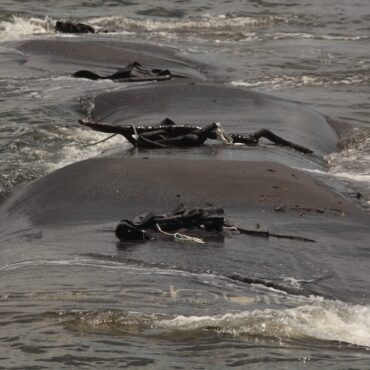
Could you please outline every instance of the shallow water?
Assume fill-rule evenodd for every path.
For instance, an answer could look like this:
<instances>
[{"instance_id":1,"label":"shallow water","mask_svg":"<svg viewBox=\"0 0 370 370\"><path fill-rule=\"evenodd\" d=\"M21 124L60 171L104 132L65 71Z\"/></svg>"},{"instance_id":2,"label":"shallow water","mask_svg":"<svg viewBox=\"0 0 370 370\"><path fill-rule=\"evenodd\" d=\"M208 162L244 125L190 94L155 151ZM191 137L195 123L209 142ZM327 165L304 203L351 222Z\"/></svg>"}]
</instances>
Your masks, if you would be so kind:
<instances>
[{"instance_id":1,"label":"shallow water","mask_svg":"<svg viewBox=\"0 0 370 370\"><path fill-rule=\"evenodd\" d=\"M259 285L237 283L211 271L182 271L173 266L141 265L134 259L135 252L117 249L113 235L102 233L96 237L104 250L99 254L81 253L92 249L85 245L73 252L71 246L48 242L37 231L24 229L21 236L2 235L0 259L0 326L0 368L68 368L75 367L96 368L142 367L155 368L222 368L226 367L270 369L324 368L329 369L362 369L370 367L370 307L360 299L346 302L288 293ZM369 99L370 39L369 32L370 6L366 0L348 1L262 1L160 1L150 4L127 1L14 1L2 1L0 20L0 42L53 35L53 23L60 18L87 22L102 29L117 31L103 36L120 40L144 40L178 48L191 58L217 66L216 81L306 103L318 111L351 124L353 130L340 151L326 156L327 166L309 171L316 176L362 193L361 204L368 209L370 198L370 103ZM22 55L2 44L0 53L0 200L5 199L19 186L72 162L92 157L122 145L121 139L114 138L100 145L87 147L83 145L102 139L102 135L79 127L76 120L81 117L81 105L89 104L89 97L103 91L117 89L117 84L107 81L96 82L76 80L58 73L23 68ZM287 271L279 278L286 286L298 289L304 283ZM368 246L363 246L362 261L369 258ZM193 246L185 247L189 260Z\"/></svg>"}]
</instances>

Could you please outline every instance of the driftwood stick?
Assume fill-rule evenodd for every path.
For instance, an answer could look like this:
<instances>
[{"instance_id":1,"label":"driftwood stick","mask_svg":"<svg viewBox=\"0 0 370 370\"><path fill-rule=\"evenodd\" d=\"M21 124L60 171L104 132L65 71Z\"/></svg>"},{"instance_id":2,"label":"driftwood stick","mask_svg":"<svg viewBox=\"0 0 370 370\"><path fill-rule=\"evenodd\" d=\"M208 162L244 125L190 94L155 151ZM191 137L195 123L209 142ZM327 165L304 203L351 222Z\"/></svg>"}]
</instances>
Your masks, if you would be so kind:
<instances>
[{"instance_id":1,"label":"driftwood stick","mask_svg":"<svg viewBox=\"0 0 370 370\"><path fill-rule=\"evenodd\" d=\"M197 135L199 140L190 140L188 146L199 146L207 139L217 139L217 133L218 125L214 123L205 127L194 126L190 125L178 125L167 119L159 125L151 126L135 126L131 125L121 126L117 126L87 121L79 120L79 123L95 130L107 133L115 133L123 135L129 142L135 146L158 148L170 146L184 146L183 140L179 137L191 134ZM260 138L263 137L278 145L291 148L306 154L312 154L312 150L286 140L266 129L262 129L250 135L232 134L227 135L232 139L232 143L242 143L246 145L257 145ZM163 137L159 139L154 139L158 137L160 132L163 132ZM133 137L134 134L140 136L140 140Z\"/></svg>"},{"instance_id":2,"label":"driftwood stick","mask_svg":"<svg viewBox=\"0 0 370 370\"><path fill-rule=\"evenodd\" d=\"M270 131L266 129L262 129L251 135L253 137L258 141L261 137L263 137L269 140L278 145L292 148L303 153L307 154L311 154L314 152L313 151L309 149L286 140Z\"/></svg>"},{"instance_id":3,"label":"driftwood stick","mask_svg":"<svg viewBox=\"0 0 370 370\"><path fill-rule=\"evenodd\" d=\"M240 233L253 236L266 238L273 237L282 239L295 240L306 242L311 242L316 243L316 241L312 239L309 239L304 237L296 236L286 235L271 233L268 231L264 231L250 230L243 228L237 227L237 228Z\"/></svg>"}]
</instances>

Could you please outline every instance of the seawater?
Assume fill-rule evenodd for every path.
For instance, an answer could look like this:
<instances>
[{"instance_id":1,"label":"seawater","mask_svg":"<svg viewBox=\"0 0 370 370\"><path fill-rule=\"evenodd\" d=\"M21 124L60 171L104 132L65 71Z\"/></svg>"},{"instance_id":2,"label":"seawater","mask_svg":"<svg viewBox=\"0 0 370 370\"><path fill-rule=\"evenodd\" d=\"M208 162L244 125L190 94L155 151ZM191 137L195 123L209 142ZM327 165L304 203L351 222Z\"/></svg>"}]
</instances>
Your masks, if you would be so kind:
<instances>
[{"instance_id":1,"label":"seawater","mask_svg":"<svg viewBox=\"0 0 370 370\"><path fill-rule=\"evenodd\" d=\"M370 306L290 294L256 285L245 287L209 273L190 273L153 267L128 266L115 260L104 261L86 255L65 260L57 249L48 252L48 245L39 245L37 233L26 236L33 242L32 256L20 247L10 251L5 239L0 242L7 248L0 262L1 289L0 294L0 367L7 368L117 368L122 367L175 368L287 368L364 369L370 367ZM192 58L218 65L218 82L244 89L250 89L305 103L314 109L350 124L353 129L338 151L326 156L327 167L315 175L344 184L363 194L362 204L365 208L370 199L370 110L369 91L370 69L370 6L366 0L291 1L271 0L235 1L156 1L151 3L127 1L32 1L24 2L4 0L0 17L0 41L55 36L53 27L56 20L65 19L86 22L100 29L113 30L107 37L122 40L142 40L177 48ZM86 147L85 144L100 140L101 134L80 128L77 123L79 116L76 107L98 92L116 89L117 85L109 81L85 82L56 74L35 78L36 71L19 75L13 61L18 58L14 51L0 44L0 200L5 199L18 187L70 163L95 156L122 143L117 137L97 146ZM282 277L288 285L298 289L304 282L297 281L287 273ZM50 270L55 274L55 280L44 281ZM141 286L135 281L139 273L141 277Z\"/></svg>"}]
</instances>

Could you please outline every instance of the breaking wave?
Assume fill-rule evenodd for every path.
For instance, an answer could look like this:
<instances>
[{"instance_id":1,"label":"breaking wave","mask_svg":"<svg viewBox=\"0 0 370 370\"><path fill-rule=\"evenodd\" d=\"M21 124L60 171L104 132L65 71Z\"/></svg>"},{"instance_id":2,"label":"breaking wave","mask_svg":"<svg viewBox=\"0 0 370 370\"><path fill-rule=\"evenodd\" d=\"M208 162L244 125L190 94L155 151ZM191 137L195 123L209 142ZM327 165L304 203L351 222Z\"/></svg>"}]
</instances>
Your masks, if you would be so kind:
<instances>
[{"instance_id":1,"label":"breaking wave","mask_svg":"<svg viewBox=\"0 0 370 370\"><path fill-rule=\"evenodd\" d=\"M368 36L339 35L288 32L256 33L252 31L255 27L285 23L289 23L295 16L289 15L239 16L234 16L221 14L214 16L205 13L203 16L188 18L132 18L120 16L94 17L83 21L101 31L115 33L119 35L133 36L137 35L169 39L189 37L196 39L213 39L218 42L236 42L241 43L261 39L273 40L286 39L306 39L342 41L356 41L369 40ZM26 36L38 34L54 34L55 21L47 16L43 19L33 17L29 18L17 16L10 16L9 18L0 22L0 41L11 40Z\"/></svg>"},{"instance_id":2,"label":"breaking wave","mask_svg":"<svg viewBox=\"0 0 370 370\"><path fill-rule=\"evenodd\" d=\"M289 87L314 86L324 86L367 85L370 80L370 73L365 70L363 71L340 72L323 74L311 74L296 76L285 75L273 76L267 76L262 79L247 81L243 81L239 80L230 82L230 85L238 87L246 87L276 89Z\"/></svg>"},{"instance_id":3,"label":"breaking wave","mask_svg":"<svg viewBox=\"0 0 370 370\"><path fill-rule=\"evenodd\" d=\"M342 142L343 150L339 152L330 154L325 157L330 166L330 173L342 178L356 181L366 183L368 184L370 194L370 169L369 165L370 161L370 129L366 128L355 128L349 137Z\"/></svg>"},{"instance_id":4,"label":"breaking wave","mask_svg":"<svg viewBox=\"0 0 370 370\"><path fill-rule=\"evenodd\" d=\"M12 153L12 160L9 164L9 168L3 168L2 174L0 174L0 199L5 197L14 190L18 184L29 182L45 174L78 161L90 158L113 146L123 147L125 145L123 138L117 136L104 143L97 145L90 145L107 137L98 132L90 131L74 127L56 127L50 128L37 128L34 135L26 131L23 136L36 136L37 130L37 141L42 143L37 147L34 144L28 143L21 137L14 140L9 144L8 149L9 153Z\"/></svg>"},{"instance_id":5,"label":"breaking wave","mask_svg":"<svg viewBox=\"0 0 370 370\"><path fill-rule=\"evenodd\" d=\"M138 29L150 31L157 30L175 30L179 31L184 30L197 30L204 29L211 30L224 29L222 28L229 29L238 30L242 27L250 27L287 21L287 17L279 16L243 17L232 17L224 15L213 16L207 15L194 19L175 19L167 20L139 19L135 19L117 16L117 17L94 18L89 20L90 23L99 27L111 27L117 29L134 30L138 30Z\"/></svg>"},{"instance_id":6,"label":"breaking wave","mask_svg":"<svg viewBox=\"0 0 370 370\"><path fill-rule=\"evenodd\" d=\"M173 319L160 321L158 325L167 329L178 330L214 330L219 333L237 336L252 336L273 337L279 340L312 338L322 340L341 342L370 347L370 310L369 306L350 305L337 301L329 301L316 297L310 297L311 303L294 308L283 310L274 310L268 309L264 310L246 311L240 313L211 316L179 316Z\"/></svg>"},{"instance_id":7,"label":"breaking wave","mask_svg":"<svg viewBox=\"0 0 370 370\"><path fill-rule=\"evenodd\" d=\"M279 40L280 39L309 39L322 40L345 41L355 41L368 40L370 37L368 36L357 36L339 35L319 34L305 33L283 32L278 32L274 33L268 33L264 36L269 39Z\"/></svg>"},{"instance_id":8,"label":"breaking wave","mask_svg":"<svg viewBox=\"0 0 370 370\"><path fill-rule=\"evenodd\" d=\"M352 305L337 301L329 301L319 297L309 297L304 304L294 308L282 309L269 309L246 311L207 316L186 316L180 315L173 317L161 314L143 314L136 312L125 313L117 311L82 311L74 313L69 325L82 331L93 331L108 330L117 334L138 331L143 335L150 335L154 332L164 338L173 338L173 332L180 333L193 332L214 333L242 339L248 337L274 339L279 341L320 340L361 346L370 347L370 306Z\"/></svg>"},{"instance_id":9,"label":"breaking wave","mask_svg":"<svg viewBox=\"0 0 370 370\"><path fill-rule=\"evenodd\" d=\"M226 39L238 35L242 35L238 38L244 39L248 37L241 30L257 26L283 22L287 22L288 18L281 16L240 17L232 17L224 15L215 16L205 15L201 17L185 19L163 19L159 20L147 18L130 18L119 16L104 17L92 18L84 21L97 29L120 34L132 35L139 33L155 32L160 35L170 36L170 33L181 33L182 35L189 33L199 36L199 31L204 30L211 36L215 33L225 32ZM47 17L43 19L37 18L24 18L17 16L12 16L0 22L0 41L17 39L22 36L37 34L41 34L54 33L55 20Z\"/></svg>"},{"instance_id":10,"label":"breaking wave","mask_svg":"<svg viewBox=\"0 0 370 370\"><path fill-rule=\"evenodd\" d=\"M22 36L25 36L35 34L44 34L53 32L54 28L54 22L46 16L44 19L36 18L24 18L16 16L11 16L8 20L0 21L0 41L15 40Z\"/></svg>"}]
</instances>

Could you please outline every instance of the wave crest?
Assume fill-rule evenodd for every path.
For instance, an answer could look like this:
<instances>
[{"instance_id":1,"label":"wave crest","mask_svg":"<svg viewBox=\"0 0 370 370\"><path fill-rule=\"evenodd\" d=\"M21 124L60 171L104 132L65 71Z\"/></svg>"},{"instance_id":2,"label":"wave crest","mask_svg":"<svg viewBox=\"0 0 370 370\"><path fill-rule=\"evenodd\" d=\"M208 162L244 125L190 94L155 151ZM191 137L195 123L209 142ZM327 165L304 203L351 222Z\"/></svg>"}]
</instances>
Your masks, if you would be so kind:
<instances>
[{"instance_id":1,"label":"wave crest","mask_svg":"<svg viewBox=\"0 0 370 370\"><path fill-rule=\"evenodd\" d=\"M0 22L0 40L2 41L18 39L19 37L24 36L35 34L41 34L50 33L54 31L54 22L47 17L43 19L37 18L24 18L16 16L12 16L9 20L7 20Z\"/></svg>"},{"instance_id":2,"label":"wave crest","mask_svg":"<svg viewBox=\"0 0 370 370\"><path fill-rule=\"evenodd\" d=\"M287 75L269 76L257 80L245 81L240 80L232 81L230 85L238 87L247 87L275 89L308 86L334 86L357 85L361 85L368 84L370 80L370 76L367 71L349 71L347 72L340 72L320 74L314 74L294 76Z\"/></svg>"},{"instance_id":3,"label":"wave crest","mask_svg":"<svg viewBox=\"0 0 370 370\"><path fill-rule=\"evenodd\" d=\"M330 173L342 178L366 183L368 185L370 182L370 171L369 167L370 159L370 128L355 128L352 132L341 144L343 148L343 150L339 152L330 154L325 157L330 166Z\"/></svg>"},{"instance_id":4,"label":"wave crest","mask_svg":"<svg viewBox=\"0 0 370 370\"><path fill-rule=\"evenodd\" d=\"M311 304L284 310L274 310L268 309L264 310L246 311L234 314L229 313L218 316L178 316L173 319L160 321L158 325L167 329L184 330L214 330L219 333L237 336L253 336L272 337L280 340L289 339L298 339L311 338L330 341L343 342L369 347L370 343L369 333L370 329L370 310L369 306L351 305L336 301L328 301L321 298L311 297Z\"/></svg>"},{"instance_id":5,"label":"wave crest","mask_svg":"<svg viewBox=\"0 0 370 370\"><path fill-rule=\"evenodd\" d=\"M178 338L189 332L198 333L213 333L240 338L255 337L273 339L280 341L320 340L361 346L370 348L370 306L352 305L343 302L326 300L320 297L311 297L306 299L305 304L290 309L258 309L251 311L204 316L189 316L179 315L174 317L167 314L130 312L126 313L119 311L79 311L72 313L64 313L70 325L84 332L93 332L109 331L117 334L130 332L135 334L147 335L151 336L154 332L164 338L172 338L175 331Z\"/></svg>"},{"instance_id":6,"label":"wave crest","mask_svg":"<svg viewBox=\"0 0 370 370\"><path fill-rule=\"evenodd\" d=\"M89 23L100 28L111 28L127 30L139 30L152 31L165 30L180 31L205 29L209 30L228 29L226 30L234 29L238 30L242 27L249 27L286 21L286 17L281 16L247 17L232 17L221 15L214 17L209 15L205 15L196 19L182 19L158 20L149 18L141 19L137 19L122 17L121 16L96 18L90 19Z\"/></svg>"}]
</instances>

